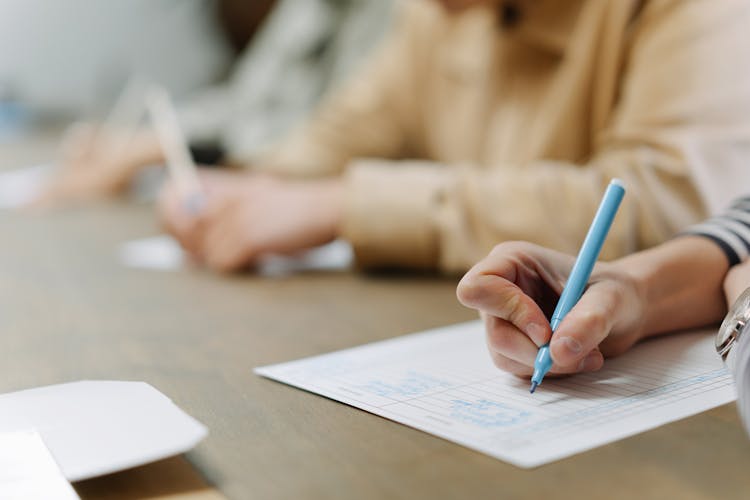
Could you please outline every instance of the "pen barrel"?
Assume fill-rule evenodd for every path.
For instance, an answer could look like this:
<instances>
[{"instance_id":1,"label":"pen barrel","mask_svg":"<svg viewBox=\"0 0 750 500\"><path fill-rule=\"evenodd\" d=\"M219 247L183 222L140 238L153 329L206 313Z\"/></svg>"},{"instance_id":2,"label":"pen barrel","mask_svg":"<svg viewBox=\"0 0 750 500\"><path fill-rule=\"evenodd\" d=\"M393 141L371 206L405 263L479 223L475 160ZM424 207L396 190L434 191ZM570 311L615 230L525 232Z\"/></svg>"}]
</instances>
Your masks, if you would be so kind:
<instances>
[{"instance_id":1,"label":"pen barrel","mask_svg":"<svg viewBox=\"0 0 750 500\"><path fill-rule=\"evenodd\" d=\"M546 344L540 348L535 359L533 375L531 380L538 385L541 384L544 377L551 368L553 363L549 347L549 344Z\"/></svg>"},{"instance_id":2,"label":"pen barrel","mask_svg":"<svg viewBox=\"0 0 750 500\"><path fill-rule=\"evenodd\" d=\"M196 193L203 193L203 189L198 176L196 167L189 150L170 96L164 88L157 86L152 86L149 90L147 96L147 107L152 119L155 130L166 159L167 169L175 184L181 197L185 200Z\"/></svg>"},{"instance_id":3,"label":"pen barrel","mask_svg":"<svg viewBox=\"0 0 750 500\"><path fill-rule=\"evenodd\" d=\"M594 218L571 272L551 319L552 330L555 331L561 321L579 300L588 282L590 275L597 260L602 247L624 195L625 191L621 181L615 179L609 185Z\"/></svg>"}]
</instances>

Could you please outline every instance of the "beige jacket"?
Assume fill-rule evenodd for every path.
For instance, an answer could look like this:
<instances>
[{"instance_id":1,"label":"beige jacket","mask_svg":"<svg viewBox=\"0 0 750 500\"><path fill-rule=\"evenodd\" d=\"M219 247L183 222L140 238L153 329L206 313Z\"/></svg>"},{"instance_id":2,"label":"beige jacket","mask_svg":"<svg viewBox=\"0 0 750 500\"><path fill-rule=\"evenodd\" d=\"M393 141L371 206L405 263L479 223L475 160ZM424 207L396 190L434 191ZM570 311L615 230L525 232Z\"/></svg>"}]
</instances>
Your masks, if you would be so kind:
<instances>
[{"instance_id":1,"label":"beige jacket","mask_svg":"<svg viewBox=\"0 0 750 500\"><path fill-rule=\"evenodd\" d=\"M523 2L516 26L502 26L497 10L481 7L453 17L429 0L408 0L390 36L366 67L345 87L332 95L310 122L261 161L261 168L300 177L345 173L347 196L343 236L352 242L361 265L437 268L450 272L465 270L496 244L506 240L527 240L575 254L581 243L610 177L621 177L629 189L601 256L607 260L658 243L706 215L707 202L695 180L711 181L711 168L750 166L750 155L744 155L750 136L750 3L746 0L538 0Z\"/></svg>"}]
</instances>

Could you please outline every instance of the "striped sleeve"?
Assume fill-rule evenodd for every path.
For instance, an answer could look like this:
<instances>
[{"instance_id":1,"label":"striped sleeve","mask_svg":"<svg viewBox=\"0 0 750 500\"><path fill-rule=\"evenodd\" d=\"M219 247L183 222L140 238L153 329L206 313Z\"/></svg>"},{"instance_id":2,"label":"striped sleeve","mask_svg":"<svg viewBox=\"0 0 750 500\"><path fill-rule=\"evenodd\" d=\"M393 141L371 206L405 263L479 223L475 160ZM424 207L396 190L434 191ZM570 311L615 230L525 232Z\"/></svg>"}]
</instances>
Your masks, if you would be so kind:
<instances>
[{"instance_id":1,"label":"striped sleeve","mask_svg":"<svg viewBox=\"0 0 750 500\"><path fill-rule=\"evenodd\" d=\"M727 211L704 222L690 227L681 233L706 237L715 242L724 252L728 259L731 267L747 259L750 255L750 195L736 200Z\"/></svg>"}]
</instances>

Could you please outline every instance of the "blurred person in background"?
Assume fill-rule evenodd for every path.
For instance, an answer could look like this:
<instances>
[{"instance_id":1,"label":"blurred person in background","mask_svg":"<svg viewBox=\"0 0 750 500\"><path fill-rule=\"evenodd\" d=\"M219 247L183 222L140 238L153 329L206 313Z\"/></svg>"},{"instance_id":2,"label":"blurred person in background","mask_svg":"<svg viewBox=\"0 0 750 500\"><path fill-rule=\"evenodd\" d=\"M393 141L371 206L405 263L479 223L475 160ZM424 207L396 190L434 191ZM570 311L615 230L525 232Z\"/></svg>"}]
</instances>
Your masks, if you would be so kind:
<instances>
[{"instance_id":1,"label":"blurred person in background","mask_svg":"<svg viewBox=\"0 0 750 500\"><path fill-rule=\"evenodd\" d=\"M385 32L389 20L392 0L266 0L247 3L236 0L223 0L217 4L228 37L235 47L243 49L226 83L204 90L180 105L180 120L197 161L204 163L242 163L256 155L289 131L291 127L309 114L325 91L345 77ZM134 177L145 167L163 162L164 156L154 132L147 126L136 131L110 130L87 124L76 124L67 131L61 150L60 169L38 202L43 205L107 197L126 191ZM127 147L122 149L122 136L126 136Z\"/></svg>"},{"instance_id":2,"label":"blurred person in background","mask_svg":"<svg viewBox=\"0 0 750 500\"><path fill-rule=\"evenodd\" d=\"M609 178L620 177L628 184L628 193L601 256L608 260L664 241L679 229L702 218L710 209L702 180L715 181L727 170L744 168L750 131L750 2L743 0L577 0L573 1L415 0L405 3L393 30L364 69L343 87L332 92L313 118L265 154L245 160L250 172L203 175L209 201L200 215L185 213L173 188L164 190L160 209L165 225L192 255L216 270L229 271L251 266L263 253L293 252L341 237L352 243L359 265L366 267L403 267L463 272L500 241L525 240L570 253L580 246ZM725 185L738 184L724 175Z\"/></svg>"}]
</instances>

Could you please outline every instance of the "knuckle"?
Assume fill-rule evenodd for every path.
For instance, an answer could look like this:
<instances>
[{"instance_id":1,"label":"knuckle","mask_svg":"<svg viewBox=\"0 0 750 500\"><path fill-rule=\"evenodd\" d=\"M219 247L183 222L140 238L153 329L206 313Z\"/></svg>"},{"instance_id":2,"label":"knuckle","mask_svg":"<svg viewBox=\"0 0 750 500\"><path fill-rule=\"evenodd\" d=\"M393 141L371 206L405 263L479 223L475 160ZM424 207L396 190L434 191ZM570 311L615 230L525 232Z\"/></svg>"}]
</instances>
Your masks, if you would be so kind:
<instances>
[{"instance_id":1,"label":"knuckle","mask_svg":"<svg viewBox=\"0 0 750 500\"><path fill-rule=\"evenodd\" d=\"M502 256L524 254L528 253L532 249L532 244L522 241L505 241L494 246L490 254L494 257L498 257Z\"/></svg>"},{"instance_id":2,"label":"knuckle","mask_svg":"<svg viewBox=\"0 0 750 500\"><path fill-rule=\"evenodd\" d=\"M621 287L612 285L607 287L605 296L606 300L605 305L606 305L607 313L612 313L624 303L625 299L625 290Z\"/></svg>"},{"instance_id":3,"label":"knuckle","mask_svg":"<svg viewBox=\"0 0 750 500\"><path fill-rule=\"evenodd\" d=\"M513 287L510 287L502 291L502 311L505 318L513 324L520 325L525 321L529 314L529 311L527 306L523 299L523 296L517 288Z\"/></svg>"},{"instance_id":4,"label":"knuckle","mask_svg":"<svg viewBox=\"0 0 750 500\"><path fill-rule=\"evenodd\" d=\"M606 314L602 311L584 310L586 311L580 311L577 316L582 329L589 332L602 332L606 329L608 320Z\"/></svg>"}]
</instances>

